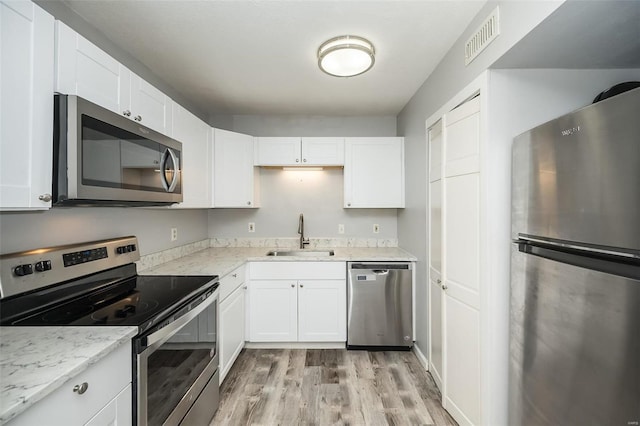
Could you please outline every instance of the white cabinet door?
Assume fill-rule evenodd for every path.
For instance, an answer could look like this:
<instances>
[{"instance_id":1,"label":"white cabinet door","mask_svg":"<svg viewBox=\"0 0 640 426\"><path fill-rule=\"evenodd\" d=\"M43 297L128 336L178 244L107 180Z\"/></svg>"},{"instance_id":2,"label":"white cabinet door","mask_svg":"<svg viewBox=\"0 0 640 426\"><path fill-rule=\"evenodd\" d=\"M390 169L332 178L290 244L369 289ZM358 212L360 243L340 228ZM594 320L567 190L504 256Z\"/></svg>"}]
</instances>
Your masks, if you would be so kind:
<instances>
[{"instance_id":1,"label":"white cabinet door","mask_svg":"<svg viewBox=\"0 0 640 426\"><path fill-rule=\"evenodd\" d=\"M168 135L172 134L171 124L172 104L172 100L162 92L135 74L131 73L131 118L145 126L164 134Z\"/></svg>"},{"instance_id":2,"label":"white cabinet door","mask_svg":"<svg viewBox=\"0 0 640 426\"><path fill-rule=\"evenodd\" d=\"M293 165L291 166L301 165L301 137L257 137L255 143L256 148L255 165L264 166L274 166Z\"/></svg>"},{"instance_id":3,"label":"white cabinet door","mask_svg":"<svg viewBox=\"0 0 640 426\"><path fill-rule=\"evenodd\" d=\"M213 172L213 207L240 208L253 208L259 206L259 200L257 196L258 178L258 173L253 164L253 153L254 145L252 136L219 129L213 129L214 135Z\"/></svg>"},{"instance_id":4,"label":"white cabinet door","mask_svg":"<svg viewBox=\"0 0 640 426\"><path fill-rule=\"evenodd\" d=\"M478 171L479 121L479 97L445 115L444 122L446 127L444 148L445 172L443 193L444 227L445 290L444 303L444 352L445 360L443 405L459 424L481 424L480 345L480 175Z\"/></svg>"},{"instance_id":5,"label":"white cabinet door","mask_svg":"<svg viewBox=\"0 0 640 426\"><path fill-rule=\"evenodd\" d=\"M260 280L252 281L249 287L250 297L250 311L249 315L250 327L250 342L292 342L297 341L297 282L293 280Z\"/></svg>"},{"instance_id":6,"label":"white cabinet door","mask_svg":"<svg viewBox=\"0 0 640 426\"><path fill-rule=\"evenodd\" d=\"M132 386L130 384L123 390L112 400L97 414L84 425L86 426L127 426L132 424Z\"/></svg>"},{"instance_id":7,"label":"white cabinet door","mask_svg":"<svg viewBox=\"0 0 640 426\"><path fill-rule=\"evenodd\" d=\"M209 208L212 204L211 152L213 148L210 142L211 133L209 125L198 118L177 103L173 103L173 128L172 137L182 143L182 155L181 159L183 202L171 206L175 208Z\"/></svg>"},{"instance_id":8,"label":"white cabinet door","mask_svg":"<svg viewBox=\"0 0 640 426\"><path fill-rule=\"evenodd\" d=\"M53 110L54 18L33 3L26 1L1 1L0 7L0 210L47 209L51 204Z\"/></svg>"},{"instance_id":9,"label":"white cabinet door","mask_svg":"<svg viewBox=\"0 0 640 426\"><path fill-rule=\"evenodd\" d=\"M246 314L245 307L245 286L240 286L220 304L220 337L219 341L220 357L220 384L221 384L232 366L235 360L244 346L245 340L245 318Z\"/></svg>"},{"instance_id":10,"label":"white cabinet door","mask_svg":"<svg viewBox=\"0 0 640 426\"><path fill-rule=\"evenodd\" d=\"M119 114L130 115L130 94L131 74L129 70L113 58L60 21L56 21L55 90L60 93L79 96Z\"/></svg>"},{"instance_id":11,"label":"white cabinet door","mask_svg":"<svg viewBox=\"0 0 640 426\"><path fill-rule=\"evenodd\" d=\"M433 182L442 178L443 148L442 145L443 141L442 128L442 119L429 129L429 182Z\"/></svg>"},{"instance_id":12,"label":"white cabinet door","mask_svg":"<svg viewBox=\"0 0 640 426\"><path fill-rule=\"evenodd\" d=\"M344 194L344 208L403 208L405 203L404 198L404 139L400 137L388 137L384 138L345 138Z\"/></svg>"},{"instance_id":13,"label":"white cabinet door","mask_svg":"<svg viewBox=\"0 0 640 426\"><path fill-rule=\"evenodd\" d=\"M301 137L301 161L303 165L332 166L340 166L344 165L344 137Z\"/></svg>"},{"instance_id":14,"label":"white cabinet door","mask_svg":"<svg viewBox=\"0 0 640 426\"><path fill-rule=\"evenodd\" d=\"M298 285L298 341L313 342L322 342L326 341L333 342L346 341L346 280L299 280Z\"/></svg>"}]
</instances>

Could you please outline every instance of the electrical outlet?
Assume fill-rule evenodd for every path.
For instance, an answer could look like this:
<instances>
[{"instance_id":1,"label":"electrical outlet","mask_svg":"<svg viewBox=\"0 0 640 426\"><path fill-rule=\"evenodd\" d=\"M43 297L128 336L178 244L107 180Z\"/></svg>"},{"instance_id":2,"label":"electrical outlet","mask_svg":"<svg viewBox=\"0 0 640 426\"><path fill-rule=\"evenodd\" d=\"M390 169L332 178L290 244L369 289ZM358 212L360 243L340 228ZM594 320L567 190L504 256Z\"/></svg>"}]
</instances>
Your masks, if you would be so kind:
<instances>
[{"instance_id":1,"label":"electrical outlet","mask_svg":"<svg viewBox=\"0 0 640 426\"><path fill-rule=\"evenodd\" d=\"M379 224L373 224L373 233L379 233L380 229L380 228Z\"/></svg>"},{"instance_id":2,"label":"electrical outlet","mask_svg":"<svg viewBox=\"0 0 640 426\"><path fill-rule=\"evenodd\" d=\"M171 241L176 241L178 238L178 232L177 228L171 228Z\"/></svg>"},{"instance_id":3,"label":"electrical outlet","mask_svg":"<svg viewBox=\"0 0 640 426\"><path fill-rule=\"evenodd\" d=\"M248 232L252 233L255 232L255 223L251 222L249 222L248 225Z\"/></svg>"},{"instance_id":4,"label":"electrical outlet","mask_svg":"<svg viewBox=\"0 0 640 426\"><path fill-rule=\"evenodd\" d=\"M343 234L345 233L345 229L344 224L339 224L338 227L338 232L339 234Z\"/></svg>"}]
</instances>

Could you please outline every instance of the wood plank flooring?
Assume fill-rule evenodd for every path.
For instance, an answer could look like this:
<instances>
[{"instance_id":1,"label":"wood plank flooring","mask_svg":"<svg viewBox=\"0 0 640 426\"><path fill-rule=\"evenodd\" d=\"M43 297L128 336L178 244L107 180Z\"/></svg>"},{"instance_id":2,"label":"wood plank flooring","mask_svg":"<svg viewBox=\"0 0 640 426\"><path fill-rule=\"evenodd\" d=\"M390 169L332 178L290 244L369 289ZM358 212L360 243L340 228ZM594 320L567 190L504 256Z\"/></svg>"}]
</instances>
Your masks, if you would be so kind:
<instances>
[{"instance_id":1,"label":"wood plank flooring","mask_svg":"<svg viewBox=\"0 0 640 426\"><path fill-rule=\"evenodd\" d=\"M457 425L441 405L441 396L431 376L425 371L412 352L371 352L365 351L280 349L276 350L254 349L244 349L230 371L221 388L221 398L220 405L211 425Z\"/></svg>"}]
</instances>

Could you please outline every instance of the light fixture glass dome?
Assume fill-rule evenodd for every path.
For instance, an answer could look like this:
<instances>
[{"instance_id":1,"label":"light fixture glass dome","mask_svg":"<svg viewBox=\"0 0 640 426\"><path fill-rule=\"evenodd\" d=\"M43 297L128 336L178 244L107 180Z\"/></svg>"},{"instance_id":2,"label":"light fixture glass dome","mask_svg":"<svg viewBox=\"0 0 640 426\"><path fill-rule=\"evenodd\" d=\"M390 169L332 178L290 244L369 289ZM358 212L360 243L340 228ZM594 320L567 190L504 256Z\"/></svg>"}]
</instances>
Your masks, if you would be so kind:
<instances>
[{"instance_id":1,"label":"light fixture glass dome","mask_svg":"<svg viewBox=\"0 0 640 426\"><path fill-rule=\"evenodd\" d=\"M355 76L363 73L371 69L375 61L375 53L373 44L367 40L361 37L348 35L333 38L323 43L318 50L318 65L322 71L332 76L345 77Z\"/></svg>"}]
</instances>

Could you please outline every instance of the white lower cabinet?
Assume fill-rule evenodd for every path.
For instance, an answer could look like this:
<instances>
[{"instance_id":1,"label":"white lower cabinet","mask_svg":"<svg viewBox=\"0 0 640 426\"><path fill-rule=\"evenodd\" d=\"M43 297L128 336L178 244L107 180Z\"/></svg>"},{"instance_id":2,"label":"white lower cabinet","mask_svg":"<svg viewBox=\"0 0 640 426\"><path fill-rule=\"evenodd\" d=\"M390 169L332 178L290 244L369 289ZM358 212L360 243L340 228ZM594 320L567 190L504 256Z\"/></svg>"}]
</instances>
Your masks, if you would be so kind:
<instances>
[{"instance_id":1,"label":"white lower cabinet","mask_svg":"<svg viewBox=\"0 0 640 426\"><path fill-rule=\"evenodd\" d=\"M52 393L8 423L11 426L31 426L36 425L61 426L84 425L99 426L116 425L123 426L132 424L132 397L131 344L127 343L116 350L83 372L69 380ZM87 387L82 394L75 390L76 387Z\"/></svg>"},{"instance_id":2,"label":"white lower cabinet","mask_svg":"<svg viewBox=\"0 0 640 426\"><path fill-rule=\"evenodd\" d=\"M124 389L113 399L97 414L86 423L85 426L122 426L132 424L132 406L131 399L132 385L130 384Z\"/></svg>"},{"instance_id":3,"label":"white lower cabinet","mask_svg":"<svg viewBox=\"0 0 640 426\"><path fill-rule=\"evenodd\" d=\"M250 310L249 314L250 342L290 342L298 340L297 314L297 281L285 280L264 280L252 281L250 287Z\"/></svg>"},{"instance_id":4,"label":"white lower cabinet","mask_svg":"<svg viewBox=\"0 0 640 426\"><path fill-rule=\"evenodd\" d=\"M253 262L251 266L251 272L249 318L250 342L339 342L346 341L346 266L344 262Z\"/></svg>"},{"instance_id":5,"label":"white lower cabinet","mask_svg":"<svg viewBox=\"0 0 640 426\"><path fill-rule=\"evenodd\" d=\"M220 279L219 294L220 301L219 306L219 336L220 372L220 384L221 384L244 346L246 338L245 330L246 324L246 295L245 274L246 266L243 265Z\"/></svg>"},{"instance_id":6,"label":"white lower cabinet","mask_svg":"<svg viewBox=\"0 0 640 426\"><path fill-rule=\"evenodd\" d=\"M220 337L219 341L220 357L220 384L223 381L243 347L245 342L245 319L246 315L245 306L245 301L246 293L245 286L240 286L226 299L220 305L220 312L219 316L220 324Z\"/></svg>"}]
</instances>

